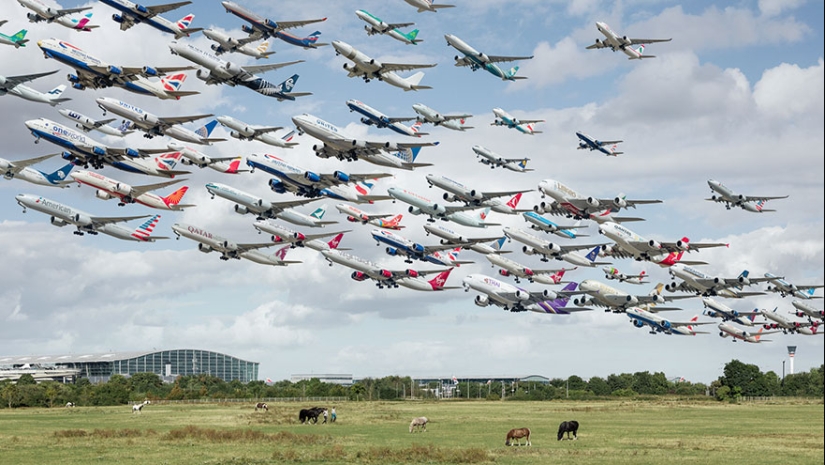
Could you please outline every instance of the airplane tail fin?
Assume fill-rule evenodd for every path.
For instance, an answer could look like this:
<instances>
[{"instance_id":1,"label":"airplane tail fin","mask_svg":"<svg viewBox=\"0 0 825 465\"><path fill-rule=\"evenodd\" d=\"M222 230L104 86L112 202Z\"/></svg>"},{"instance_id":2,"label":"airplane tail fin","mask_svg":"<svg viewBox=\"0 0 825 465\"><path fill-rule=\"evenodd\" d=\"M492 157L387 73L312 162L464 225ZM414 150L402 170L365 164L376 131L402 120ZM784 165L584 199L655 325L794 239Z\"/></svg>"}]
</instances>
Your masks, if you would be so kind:
<instances>
[{"instance_id":1,"label":"airplane tail fin","mask_svg":"<svg viewBox=\"0 0 825 465\"><path fill-rule=\"evenodd\" d=\"M419 42L422 42L421 38L417 40L416 38L419 32L419 29L415 29L404 35L406 36L406 37L410 42L411 43L415 45Z\"/></svg>"},{"instance_id":2,"label":"airplane tail fin","mask_svg":"<svg viewBox=\"0 0 825 465\"><path fill-rule=\"evenodd\" d=\"M277 92L284 94L288 94L288 93L292 92L293 88L299 77L297 73L288 78L284 81L277 85Z\"/></svg>"},{"instance_id":3,"label":"airplane tail fin","mask_svg":"<svg viewBox=\"0 0 825 465\"><path fill-rule=\"evenodd\" d=\"M654 289L650 291L648 295L650 296L661 295L662 289L664 288L664 284L662 283L658 283L654 288Z\"/></svg>"},{"instance_id":4,"label":"airplane tail fin","mask_svg":"<svg viewBox=\"0 0 825 465\"><path fill-rule=\"evenodd\" d=\"M423 135L428 135L425 133L421 133L419 132L423 123L420 121L416 121L410 128L413 132L417 134L419 137Z\"/></svg>"},{"instance_id":5,"label":"airplane tail fin","mask_svg":"<svg viewBox=\"0 0 825 465\"><path fill-rule=\"evenodd\" d=\"M337 249L343 237L344 233L339 233L332 239L328 242L328 246L332 249Z\"/></svg>"},{"instance_id":6,"label":"airplane tail fin","mask_svg":"<svg viewBox=\"0 0 825 465\"><path fill-rule=\"evenodd\" d=\"M764 329L763 327L760 327L757 333L754 337L754 340L758 342L761 338L762 333Z\"/></svg>"},{"instance_id":7,"label":"airplane tail fin","mask_svg":"<svg viewBox=\"0 0 825 465\"><path fill-rule=\"evenodd\" d=\"M157 214L147 220L135 229L131 236L141 241L151 241L151 234L158 223L161 215Z\"/></svg>"},{"instance_id":8,"label":"airplane tail fin","mask_svg":"<svg viewBox=\"0 0 825 465\"><path fill-rule=\"evenodd\" d=\"M73 163L69 163L61 168L49 174L45 174L46 179L52 184L59 185L66 182L69 173L71 172L75 165Z\"/></svg>"},{"instance_id":9,"label":"airplane tail fin","mask_svg":"<svg viewBox=\"0 0 825 465\"><path fill-rule=\"evenodd\" d=\"M80 31L90 31L91 29L99 27L98 25L90 25L91 19L94 14L90 12L85 15L79 19L72 19L72 23L74 24L74 29Z\"/></svg>"},{"instance_id":10,"label":"airplane tail fin","mask_svg":"<svg viewBox=\"0 0 825 465\"><path fill-rule=\"evenodd\" d=\"M528 158L525 158L518 162L518 166L522 169L526 169Z\"/></svg>"},{"instance_id":11,"label":"airplane tail fin","mask_svg":"<svg viewBox=\"0 0 825 465\"><path fill-rule=\"evenodd\" d=\"M409 89L404 90L413 90L428 89L432 88L429 86L423 86L419 85L425 74L425 73L420 71L403 80L409 85Z\"/></svg>"},{"instance_id":12,"label":"airplane tail fin","mask_svg":"<svg viewBox=\"0 0 825 465\"><path fill-rule=\"evenodd\" d=\"M188 14L182 18L177 22L177 25L180 29L185 30L183 29L188 29L191 24L193 20L195 15L193 14Z\"/></svg>"},{"instance_id":13,"label":"airplane tail fin","mask_svg":"<svg viewBox=\"0 0 825 465\"><path fill-rule=\"evenodd\" d=\"M12 42L14 42L16 47L25 46L25 43L29 41L30 40L25 39L26 33L27 35L27 30L24 29L19 31L12 36L11 37Z\"/></svg>"},{"instance_id":14,"label":"airplane tail fin","mask_svg":"<svg viewBox=\"0 0 825 465\"><path fill-rule=\"evenodd\" d=\"M517 193L508 201L506 205L512 209L516 209L519 202L522 196L522 193Z\"/></svg>"},{"instance_id":15,"label":"airplane tail fin","mask_svg":"<svg viewBox=\"0 0 825 465\"><path fill-rule=\"evenodd\" d=\"M187 76L185 73L179 73L169 76L165 76L161 78L162 88L167 91L178 91L185 80L186 80Z\"/></svg>"},{"instance_id":16,"label":"airplane tail fin","mask_svg":"<svg viewBox=\"0 0 825 465\"><path fill-rule=\"evenodd\" d=\"M641 44L637 49L633 49L637 52L638 56L636 57L630 57L627 59L640 59L655 58L655 56L651 55L644 55L645 45Z\"/></svg>"},{"instance_id":17,"label":"airplane tail fin","mask_svg":"<svg viewBox=\"0 0 825 465\"><path fill-rule=\"evenodd\" d=\"M275 51L272 51L268 52L269 45L269 41L264 41L256 47L256 49L262 57L267 58L271 55L275 53Z\"/></svg>"},{"instance_id":18,"label":"airplane tail fin","mask_svg":"<svg viewBox=\"0 0 825 465\"><path fill-rule=\"evenodd\" d=\"M310 216L318 220L322 219L326 211L327 206L326 203L311 213Z\"/></svg>"},{"instance_id":19,"label":"airplane tail fin","mask_svg":"<svg viewBox=\"0 0 825 465\"><path fill-rule=\"evenodd\" d=\"M182 156L181 152L173 152L160 155L155 158L156 163L159 169L166 170L173 170L181 160Z\"/></svg>"},{"instance_id":20,"label":"airplane tail fin","mask_svg":"<svg viewBox=\"0 0 825 465\"><path fill-rule=\"evenodd\" d=\"M402 214L399 214L388 220L382 220L384 219L379 220L379 227L389 229L400 229L406 227L399 224L403 216Z\"/></svg>"},{"instance_id":21,"label":"airplane tail fin","mask_svg":"<svg viewBox=\"0 0 825 465\"><path fill-rule=\"evenodd\" d=\"M597 246L584 256L591 262L595 262L598 258L601 251L601 246Z\"/></svg>"},{"instance_id":22,"label":"airplane tail fin","mask_svg":"<svg viewBox=\"0 0 825 465\"><path fill-rule=\"evenodd\" d=\"M518 66L514 66L509 70L505 73L505 77L503 77L507 80L518 80L527 79L526 77L520 76L516 76L517 71L518 73L519 68Z\"/></svg>"},{"instance_id":23,"label":"airplane tail fin","mask_svg":"<svg viewBox=\"0 0 825 465\"><path fill-rule=\"evenodd\" d=\"M611 147L611 149L610 151L612 156L616 156L624 153L625 152L618 151L616 150L618 146L619 145L615 144Z\"/></svg>"},{"instance_id":24,"label":"airplane tail fin","mask_svg":"<svg viewBox=\"0 0 825 465\"><path fill-rule=\"evenodd\" d=\"M435 277L427 282L431 285L433 290L439 290L443 289L448 278L453 268L449 268L435 276Z\"/></svg>"},{"instance_id":25,"label":"airplane tail fin","mask_svg":"<svg viewBox=\"0 0 825 465\"><path fill-rule=\"evenodd\" d=\"M750 320L752 322L754 322L757 315L759 309L757 308L756 307L752 313L753 314L748 315L746 318Z\"/></svg>"},{"instance_id":26,"label":"airplane tail fin","mask_svg":"<svg viewBox=\"0 0 825 465\"><path fill-rule=\"evenodd\" d=\"M499 239L496 240L491 243L491 247L497 252L495 253L500 253L504 244L507 238L508 237L504 236Z\"/></svg>"},{"instance_id":27,"label":"airplane tail fin","mask_svg":"<svg viewBox=\"0 0 825 465\"><path fill-rule=\"evenodd\" d=\"M187 186L183 186L167 196L162 198L163 202L168 206L172 207L178 205L182 199L185 193L187 192L188 188Z\"/></svg>"},{"instance_id":28,"label":"airplane tail fin","mask_svg":"<svg viewBox=\"0 0 825 465\"><path fill-rule=\"evenodd\" d=\"M485 222L487 218L491 209L490 207L487 207L483 210L479 211L476 215L476 219L481 222Z\"/></svg>"},{"instance_id":29,"label":"airplane tail fin","mask_svg":"<svg viewBox=\"0 0 825 465\"><path fill-rule=\"evenodd\" d=\"M225 169L224 173L231 174L237 174L248 170L240 170L240 164L242 160L242 156L237 158L232 160L228 163L228 167Z\"/></svg>"},{"instance_id":30,"label":"airplane tail fin","mask_svg":"<svg viewBox=\"0 0 825 465\"><path fill-rule=\"evenodd\" d=\"M63 93L67 86L65 85L59 85L47 93L48 99L49 99L49 103L53 106L63 102L70 101L70 98L61 98L62 93Z\"/></svg>"},{"instance_id":31,"label":"airplane tail fin","mask_svg":"<svg viewBox=\"0 0 825 465\"><path fill-rule=\"evenodd\" d=\"M203 139L208 139L214 129L218 124L218 120L215 119L210 121L200 128L194 132Z\"/></svg>"},{"instance_id":32,"label":"airplane tail fin","mask_svg":"<svg viewBox=\"0 0 825 465\"><path fill-rule=\"evenodd\" d=\"M134 125L131 121L127 120L123 120L119 127L116 129L121 133L121 137L134 132L134 129L132 129Z\"/></svg>"}]
</instances>

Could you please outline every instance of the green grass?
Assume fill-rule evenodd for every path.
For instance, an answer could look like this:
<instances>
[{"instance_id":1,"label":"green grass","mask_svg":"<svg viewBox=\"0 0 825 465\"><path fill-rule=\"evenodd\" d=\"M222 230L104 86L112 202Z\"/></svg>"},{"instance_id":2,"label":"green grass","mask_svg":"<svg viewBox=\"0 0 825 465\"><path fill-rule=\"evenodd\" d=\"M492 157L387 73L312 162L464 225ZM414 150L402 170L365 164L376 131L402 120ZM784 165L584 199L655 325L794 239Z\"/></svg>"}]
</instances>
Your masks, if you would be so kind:
<instances>
[{"instance_id":1,"label":"green grass","mask_svg":"<svg viewBox=\"0 0 825 465\"><path fill-rule=\"evenodd\" d=\"M596 402L508 402L462 401L355 402L337 403L338 420L335 424L299 425L297 411L312 404L270 404L269 412L254 412L254 404L150 404L139 414L131 414L131 406L0 410L0 461L5 464L59 463L64 464L116 463L189 464L357 463L370 464L416 463L519 464L556 463L595 464L729 463L790 464L823 464L825 446L823 402L755 403L731 404L714 402L622 401ZM513 427L530 427L533 447L504 447L505 434ZM579 441L556 441L558 423L573 419L580 422ZM408 434L409 421L416 416L429 417L428 432Z\"/></svg>"}]
</instances>

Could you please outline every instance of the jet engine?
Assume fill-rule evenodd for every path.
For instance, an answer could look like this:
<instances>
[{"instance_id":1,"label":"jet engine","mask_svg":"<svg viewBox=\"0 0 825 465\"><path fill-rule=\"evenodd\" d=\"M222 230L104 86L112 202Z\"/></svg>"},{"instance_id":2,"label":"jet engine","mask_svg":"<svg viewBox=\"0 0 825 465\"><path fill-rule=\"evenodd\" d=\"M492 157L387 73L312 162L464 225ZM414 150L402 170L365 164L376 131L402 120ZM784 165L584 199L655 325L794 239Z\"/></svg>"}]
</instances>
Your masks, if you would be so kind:
<instances>
[{"instance_id":1,"label":"jet engine","mask_svg":"<svg viewBox=\"0 0 825 465\"><path fill-rule=\"evenodd\" d=\"M249 211L247 207L245 206L236 204L234 208L235 212L239 214L245 214L249 213Z\"/></svg>"},{"instance_id":2,"label":"jet engine","mask_svg":"<svg viewBox=\"0 0 825 465\"><path fill-rule=\"evenodd\" d=\"M633 319L631 321L634 326L638 328L643 328L645 324L640 320Z\"/></svg>"},{"instance_id":3,"label":"jet engine","mask_svg":"<svg viewBox=\"0 0 825 465\"><path fill-rule=\"evenodd\" d=\"M661 243L660 243L657 241L651 239L650 241L649 239L648 245L650 248L657 249L661 249L662 247Z\"/></svg>"},{"instance_id":4,"label":"jet engine","mask_svg":"<svg viewBox=\"0 0 825 465\"><path fill-rule=\"evenodd\" d=\"M489 305L489 297L485 295L479 295L475 297L474 301L475 305L479 306L480 307L485 307Z\"/></svg>"},{"instance_id":5,"label":"jet engine","mask_svg":"<svg viewBox=\"0 0 825 465\"><path fill-rule=\"evenodd\" d=\"M208 81L211 76L210 70L202 68L196 71L196 74L197 78L203 81Z\"/></svg>"},{"instance_id":6,"label":"jet engine","mask_svg":"<svg viewBox=\"0 0 825 465\"><path fill-rule=\"evenodd\" d=\"M309 180L311 182L316 183L321 181L321 177L317 174L313 172L309 171L308 171L304 173L304 175L305 179Z\"/></svg>"},{"instance_id":7,"label":"jet engine","mask_svg":"<svg viewBox=\"0 0 825 465\"><path fill-rule=\"evenodd\" d=\"M527 255L533 255L537 254L537 251L531 247L529 247L525 245L525 246L522 247L523 253L525 253Z\"/></svg>"},{"instance_id":8,"label":"jet engine","mask_svg":"<svg viewBox=\"0 0 825 465\"><path fill-rule=\"evenodd\" d=\"M419 253L423 254L425 251L425 247L417 243L415 243L411 245L410 248L416 252Z\"/></svg>"},{"instance_id":9,"label":"jet engine","mask_svg":"<svg viewBox=\"0 0 825 465\"><path fill-rule=\"evenodd\" d=\"M381 62L374 59L370 59L369 64L379 69L379 70L383 68L383 64Z\"/></svg>"},{"instance_id":10,"label":"jet engine","mask_svg":"<svg viewBox=\"0 0 825 465\"><path fill-rule=\"evenodd\" d=\"M95 194L97 198L104 200L108 200L112 198L112 196L108 193L102 190L98 189Z\"/></svg>"},{"instance_id":11,"label":"jet engine","mask_svg":"<svg viewBox=\"0 0 825 465\"><path fill-rule=\"evenodd\" d=\"M482 193L475 190L471 190L469 194L471 198L472 198L475 200L481 200L484 198L483 197Z\"/></svg>"},{"instance_id":12,"label":"jet engine","mask_svg":"<svg viewBox=\"0 0 825 465\"><path fill-rule=\"evenodd\" d=\"M74 214L74 223L81 226L87 226L92 224L92 222L91 218L83 214Z\"/></svg>"},{"instance_id":13,"label":"jet engine","mask_svg":"<svg viewBox=\"0 0 825 465\"><path fill-rule=\"evenodd\" d=\"M381 269L379 272L380 276L384 277L384 278L388 279L392 278L393 274L391 271L385 269Z\"/></svg>"},{"instance_id":14,"label":"jet engine","mask_svg":"<svg viewBox=\"0 0 825 465\"><path fill-rule=\"evenodd\" d=\"M399 254L398 249L397 249L393 247L387 247L385 250L388 255L395 256Z\"/></svg>"},{"instance_id":15,"label":"jet engine","mask_svg":"<svg viewBox=\"0 0 825 465\"><path fill-rule=\"evenodd\" d=\"M490 61L489 57L485 54L480 52L478 55L478 58L482 61L486 63Z\"/></svg>"},{"instance_id":16,"label":"jet engine","mask_svg":"<svg viewBox=\"0 0 825 465\"><path fill-rule=\"evenodd\" d=\"M503 269L499 269L499 273L502 277L503 276L507 277L511 275L508 270Z\"/></svg>"},{"instance_id":17,"label":"jet engine","mask_svg":"<svg viewBox=\"0 0 825 465\"><path fill-rule=\"evenodd\" d=\"M346 183L350 182L350 176L347 174L341 171L335 171L333 174L336 179L344 183Z\"/></svg>"},{"instance_id":18,"label":"jet engine","mask_svg":"<svg viewBox=\"0 0 825 465\"><path fill-rule=\"evenodd\" d=\"M286 186L282 181L272 178L269 183L271 189L275 192L281 194L286 193L287 189L286 190Z\"/></svg>"},{"instance_id":19,"label":"jet engine","mask_svg":"<svg viewBox=\"0 0 825 465\"><path fill-rule=\"evenodd\" d=\"M412 206L411 205L408 209L408 212L414 215L420 215L422 212L420 208Z\"/></svg>"},{"instance_id":20,"label":"jet engine","mask_svg":"<svg viewBox=\"0 0 825 465\"><path fill-rule=\"evenodd\" d=\"M367 280L369 277L367 274L360 271L355 271L351 274L351 278L356 281L360 281L359 282Z\"/></svg>"},{"instance_id":21,"label":"jet engine","mask_svg":"<svg viewBox=\"0 0 825 465\"><path fill-rule=\"evenodd\" d=\"M200 252L207 253L213 251L212 247L202 243L199 243L198 245L198 249Z\"/></svg>"},{"instance_id":22,"label":"jet engine","mask_svg":"<svg viewBox=\"0 0 825 465\"><path fill-rule=\"evenodd\" d=\"M446 214L446 209L444 206L437 204L433 204L431 207L432 213L438 216L441 216Z\"/></svg>"},{"instance_id":23,"label":"jet engine","mask_svg":"<svg viewBox=\"0 0 825 465\"><path fill-rule=\"evenodd\" d=\"M406 271L406 275L410 277L416 278L420 275L419 274L416 270L411 269L407 269Z\"/></svg>"},{"instance_id":24,"label":"jet engine","mask_svg":"<svg viewBox=\"0 0 825 465\"><path fill-rule=\"evenodd\" d=\"M601 204L597 198L592 197L588 197L586 201L587 201L588 206L596 208L600 207Z\"/></svg>"},{"instance_id":25,"label":"jet engine","mask_svg":"<svg viewBox=\"0 0 825 465\"><path fill-rule=\"evenodd\" d=\"M238 75L244 72L243 68L239 65L233 62L227 62L225 66L225 69L230 72L233 76Z\"/></svg>"},{"instance_id":26,"label":"jet engine","mask_svg":"<svg viewBox=\"0 0 825 465\"><path fill-rule=\"evenodd\" d=\"M399 150L397 143L393 142L386 142L384 145L385 149L394 151Z\"/></svg>"},{"instance_id":27,"label":"jet engine","mask_svg":"<svg viewBox=\"0 0 825 465\"><path fill-rule=\"evenodd\" d=\"M739 284L744 285L750 285L750 282L748 278L743 276L741 276L737 278Z\"/></svg>"},{"instance_id":28,"label":"jet engine","mask_svg":"<svg viewBox=\"0 0 825 465\"><path fill-rule=\"evenodd\" d=\"M245 24L241 26L243 32L248 33L246 34L251 34L255 32L255 29L248 25Z\"/></svg>"},{"instance_id":29,"label":"jet engine","mask_svg":"<svg viewBox=\"0 0 825 465\"><path fill-rule=\"evenodd\" d=\"M367 147L367 142L363 140L354 140L352 141L352 145L355 149L356 148L362 149Z\"/></svg>"},{"instance_id":30,"label":"jet engine","mask_svg":"<svg viewBox=\"0 0 825 465\"><path fill-rule=\"evenodd\" d=\"M450 193L446 193L446 191L443 195L443 199L446 201L450 202L454 202L457 200L456 196Z\"/></svg>"},{"instance_id":31,"label":"jet engine","mask_svg":"<svg viewBox=\"0 0 825 465\"><path fill-rule=\"evenodd\" d=\"M628 205L627 204L624 198L620 196L617 196L617 197L613 199L613 205L618 208L624 208Z\"/></svg>"},{"instance_id":32,"label":"jet engine","mask_svg":"<svg viewBox=\"0 0 825 465\"><path fill-rule=\"evenodd\" d=\"M120 75L122 74L122 70L118 67L113 65L109 65L107 68L108 73L111 75Z\"/></svg>"},{"instance_id":33,"label":"jet engine","mask_svg":"<svg viewBox=\"0 0 825 465\"><path fill-rule=\"evenodd\" d=\"M147 76L157 76L158 74L157 70L153 68L148 66L144 66L142 69L143 74Z\"/></svg>"},{"instance_id":34,"label":"jet engine","mask_svg":"<svg viewBox=\"0 0 825 465\"><path fill-rule=\"evenodd\" d=\"M51 224L58 227L63 227L69 224L69 223L61 219L52 216L50 219Z\"/></svg>"},{"instance_id":35,"label":"jet engine","mask_svg":"<svg viewBox=\"0 0 825 465\"><path fill-rule=\"evenodd\" d=\"M515 297L520 301L525 301L529 299L531 295L527 292L526 292L519 289L515 291Z\"/></svg>"}]
</instances>

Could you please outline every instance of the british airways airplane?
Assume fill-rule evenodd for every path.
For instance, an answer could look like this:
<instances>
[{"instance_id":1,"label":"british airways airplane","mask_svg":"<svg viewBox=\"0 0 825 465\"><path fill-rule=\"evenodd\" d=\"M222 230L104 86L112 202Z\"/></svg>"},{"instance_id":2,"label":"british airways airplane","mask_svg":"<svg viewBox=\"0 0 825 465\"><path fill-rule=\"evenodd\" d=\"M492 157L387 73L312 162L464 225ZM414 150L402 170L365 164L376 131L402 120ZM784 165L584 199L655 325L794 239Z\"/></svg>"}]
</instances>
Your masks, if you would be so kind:
<instances>
[{"instance_id":1,"label":"british airways airplane","mask_svg":"<svg viewBox=\"0 0 825 465\"><path fill-rule=\"evenodd\" d=\"M139 5L127 0L99 0L103 3L116 9L122 13L111 16L114 21L120 24L120 29L124 31L139 23L144 23L164 32L172 34L178 39L190 36L191 33L200 31L204 28L189 28L190 24L194 18L194 14L189 14L174 23L158 15L162 13L174 10L193 2L187 1L150 6Z\"/></svg>"}]
</instances>

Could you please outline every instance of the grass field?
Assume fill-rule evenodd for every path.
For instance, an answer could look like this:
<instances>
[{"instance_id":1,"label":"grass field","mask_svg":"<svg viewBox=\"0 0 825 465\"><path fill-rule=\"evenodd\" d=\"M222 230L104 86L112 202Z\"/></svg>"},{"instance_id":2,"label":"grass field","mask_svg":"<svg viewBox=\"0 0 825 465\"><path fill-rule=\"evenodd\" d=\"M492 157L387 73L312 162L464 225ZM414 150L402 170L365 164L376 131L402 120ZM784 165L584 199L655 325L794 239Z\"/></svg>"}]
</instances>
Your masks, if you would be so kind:
<instances>
[{"instance_id":1,"label":"grass field","mask_svg":"<svg viewBox=\"0 0 825 465\"><path fill-rule=\"evenodd\" d=\"M823 402L756 403L678 402L659 400L647 401L564 402L418 401L394 402L347 402L336 404L338 420L335 424L299 425L297 418L298 409L314 406L291 403L270 405L269 412L254 412L254 404L150 404L139 414L131 414L131 406L0 410L0 464L67 464L118 463L185 464L358 463L381 464L399 463L540 464L560 463L593 464L735 463L784 464L823 464L825 447ZM504 447L506 431L515 427L532 428L532 447ZM576 420L581 423L578 441L556 441L557 424L565 420ZM418 415L430 418L427 432L408 434L409 421Z\"/></svg>"}]
</instances>

